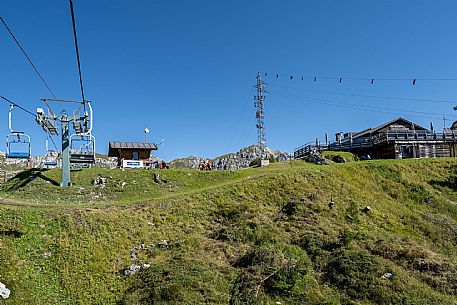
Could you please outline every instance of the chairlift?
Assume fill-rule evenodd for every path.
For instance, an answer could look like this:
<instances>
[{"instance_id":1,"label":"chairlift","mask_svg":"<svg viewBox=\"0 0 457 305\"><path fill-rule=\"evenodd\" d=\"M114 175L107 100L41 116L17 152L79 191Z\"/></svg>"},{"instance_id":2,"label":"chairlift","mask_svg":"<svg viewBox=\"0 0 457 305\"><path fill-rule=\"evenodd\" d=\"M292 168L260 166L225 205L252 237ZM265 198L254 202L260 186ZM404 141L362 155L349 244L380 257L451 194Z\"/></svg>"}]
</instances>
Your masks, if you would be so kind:
<instances>
[{"instance_id":1,"label":"chairlift","mask_svg":"<svg viewBox=\"0 0 457 305\"><path fill-rule=\"evenodd\" d=\"M21 131L14 131L12 127L12 112L14 108L14 104L10 104L10 107L8 115L8 121L10 132L6 137L6 158L15 159L30 159L31 155L31 145L30 136Z\"/></svg>"},{"instance_id":2,"label":"chairlift","mask_svg":"<svg viewBox=\"0 0 457 305\"><path fill-rule=\"evenodd\" d=\"M70 163L83 164L90 164L95 163L95 137L91 133L87 134L72 134L70 137Z\"/></svg>"},{"instance_id":3,"label":"chairlift","mask_svg":"<svg viewBox=\"0 0 457 305\"><path fill-rule=\"evenodd\" d=\"M44 164L46 168L52 168L57 167L58 163L59 152L55 150L50 150L48 147L48 136L46 139L46 153L45 157Z\"/></svg>"}]
</instances>

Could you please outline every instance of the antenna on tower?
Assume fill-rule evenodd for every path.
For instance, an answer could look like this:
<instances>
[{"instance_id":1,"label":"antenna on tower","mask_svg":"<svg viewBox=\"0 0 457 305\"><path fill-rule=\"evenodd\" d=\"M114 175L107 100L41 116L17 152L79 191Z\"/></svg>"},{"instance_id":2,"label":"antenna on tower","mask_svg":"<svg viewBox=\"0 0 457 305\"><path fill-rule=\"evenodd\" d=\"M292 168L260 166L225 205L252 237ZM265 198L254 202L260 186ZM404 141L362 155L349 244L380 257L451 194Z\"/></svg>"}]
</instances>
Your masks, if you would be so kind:
<instances>
[{"instance_id":1,"label":"antenna on tower","mask_svg":"<svg viewBox=\"0 0 457 305\"><path fill-rule=\"evenodd\" d=\"M257 89L257 94L254 98L254 105L256 108L256 114L257 124L256 124L258 139L258 144L261 150L262 155L262 159L267 157L266 148L266 139L264 123L264 112L263 103L265 98L264 93L263 83L259 72L256 77L257 81L256 87Z\"/></svg>"}]
</instances>

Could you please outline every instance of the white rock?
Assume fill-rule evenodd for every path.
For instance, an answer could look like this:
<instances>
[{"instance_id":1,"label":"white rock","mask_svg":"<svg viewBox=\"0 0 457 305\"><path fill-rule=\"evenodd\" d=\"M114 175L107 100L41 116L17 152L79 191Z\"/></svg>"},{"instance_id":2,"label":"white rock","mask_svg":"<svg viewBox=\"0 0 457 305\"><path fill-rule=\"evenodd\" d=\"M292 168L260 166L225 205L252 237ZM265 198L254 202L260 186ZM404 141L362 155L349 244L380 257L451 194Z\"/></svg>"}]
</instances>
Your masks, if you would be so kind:
<instances>
[{"instance_id":1,"label":"white rock","mask_svg":"<svg viewBox=\"0 0 457 305\"><path fill-rule=\"evenodd\" d=\"M0 296L4 299L8 298L10 295L10 291L4 284L0 282Z\"/></svg>"},{"instance_id":2,"label":"white rock","mask_svg":"<svg viewBox=\"0 0 457 305\"><path fill-rule=\"evenodd\" d=\"M392 273L388 272L384 274L380 277L383 279L389 279L394 275Z\"/></svg>"}]
</instances>

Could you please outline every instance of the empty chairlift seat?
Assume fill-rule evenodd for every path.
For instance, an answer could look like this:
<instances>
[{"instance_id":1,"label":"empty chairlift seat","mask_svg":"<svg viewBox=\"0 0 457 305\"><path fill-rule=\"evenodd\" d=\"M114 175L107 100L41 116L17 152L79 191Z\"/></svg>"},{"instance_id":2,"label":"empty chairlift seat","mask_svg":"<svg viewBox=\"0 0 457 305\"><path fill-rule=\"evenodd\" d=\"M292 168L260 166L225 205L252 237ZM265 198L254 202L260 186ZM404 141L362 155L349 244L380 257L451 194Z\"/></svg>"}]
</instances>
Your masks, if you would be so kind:
<instances>
[{"instance_id":1,"label":"empty chairlift seat","mask_svg":"<svg viewBox=\"0 0 457 305\"><path fill-rule=\"evenodd\" d=\"M6 157L12 159L29 159L31 156L31 150L30 137L24 133L20 132L10 133L6 138L6 144L7 148L6 153Z\"/></svg>"},{"instance_id":2,"label":"empty chairlift seat","mask_svg":"<svg viewBox=\"0 0 457 305\"><path fill-rule=\"evenodd\" d=\"M75 163L88 164L95 163L95 137L90 134L86 135L81 135L75 134L70 137L70 163Z\"/></svg>"}]
</instances>

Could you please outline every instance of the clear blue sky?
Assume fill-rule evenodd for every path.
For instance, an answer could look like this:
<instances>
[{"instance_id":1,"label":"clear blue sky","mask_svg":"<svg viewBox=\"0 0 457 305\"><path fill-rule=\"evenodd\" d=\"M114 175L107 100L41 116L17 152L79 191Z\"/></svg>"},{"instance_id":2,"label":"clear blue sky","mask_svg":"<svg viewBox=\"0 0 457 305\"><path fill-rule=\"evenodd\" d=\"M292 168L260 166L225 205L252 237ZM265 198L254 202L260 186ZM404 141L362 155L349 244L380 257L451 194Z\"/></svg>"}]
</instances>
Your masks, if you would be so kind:
<instances>
[{"instance_id":1,"label":"clear blue sky","mask_svg":"<svg viewBox=\"0 0 457 305\"><path fill-rule=\"evenodd\" d=\"M192 155L213 157L256 142L255 117L251 91L258 70L282 74L380 78L457 78L456 1L393 1L244 1L166 1L74 0L86 96L93 101L95 111L94 134L97 138L97 151L106 153L109 140L144 141L143 130L145 124L151 129L150 138L156 142L165 141L157 155L167 160ZM338 131L359 130L385 122L399 115L364 111L288 98L284 94L326 99L334 102L438 113L434 115L422 114L436 119L403 116L427 127L433 121L436 128L443 128L442 114L453 116L452 104L365 98L330 94L315 91L326 91L368 95L448 100L457 100L457 81L418 82L414 87L409 81L386 82L376 81L374 85L361 81L310 80L288 80L285 76L278 79L267 77L269 94L265 102L267 146L288 151L318 136L322 138L326 129L331 135ZM15 33L59 98L80 98L68 1L64 0L31 1L2 1L0 12ZM5 30L0 28L0 93L31 109L41 106L38 98L50 96ZM16 111L15 126L32 136L34 154L44 152L45 135L29 115ZM0 105L1 134L7 134L7 104Z\"/></svg>"}]
</instances>

